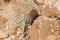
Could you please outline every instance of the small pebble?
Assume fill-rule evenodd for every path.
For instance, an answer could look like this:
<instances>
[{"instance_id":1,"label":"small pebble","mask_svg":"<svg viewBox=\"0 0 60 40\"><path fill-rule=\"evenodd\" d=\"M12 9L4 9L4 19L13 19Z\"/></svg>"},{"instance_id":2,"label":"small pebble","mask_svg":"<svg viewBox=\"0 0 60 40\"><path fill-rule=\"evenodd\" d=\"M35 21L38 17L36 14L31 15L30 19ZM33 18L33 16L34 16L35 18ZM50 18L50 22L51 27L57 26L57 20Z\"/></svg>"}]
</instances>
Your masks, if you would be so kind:
<instances>
[{"instance_id":1,"label":"small pebble","mask_svg":"<svg viewBox=\"0 0 60 40\"><path fill-rule=\"evenodd\" d=\"M51 32L54 32L53 28L52 30L51 28Z\"/></svg>"},{"instance_id":2,"label":"small pebble","mask_svg":"<svg viewBox=\"0 0 60 40\"><path fill-rule=\"evenodd\" d=\"M39 28L41 28L41 25L39 25Z\"/></svg>"},{"instance_id":3,"label":"small pebble","mask_svg":"<svg viewBox=\"0 0 60 40\"><path fill-rule=\"evenodd\" d=\"M49 35L47 38L47 40L55 40L56 38L57 37L53 35Z\"/></svg>"},{"instance_id":4,"label":"small pebble","mask_svg":"<svg viewBox=\"0 0 60 40\"><path fill-rule=\"evenodd\" d=\"M43 5L43 9L44 8L47 6Z\"/></svg>"},{"instance_id":5,"label":"small pebble","mask_svg":"<svg viewBox=\"0 0 60 40\"><path fill-rule=\"evenodd\" d=\"M52 6L48 6L51 8L52 8Z\"/></svg>"},{"instance_id":6,"label":"small pebble","mask_svg":"<svg viewBox=\"0 0 60 40\"><path fill-rule=\"evenodd\" d=\"M3 40L12 40L10 38L6 38Z\"/></svg>"},{"instance_id":7,"label":"small pebble","mask_svg":"<svg viewBox=\"0 0 60 40\"><path fill-rule=\"evenodd\" d=\"M59 25L55 26L58 27L59 27Z\"/></svg>"},{"instance_id":8,"label":"small pebble","mask_svg":"<svg viewBox=\"0 0 60 40\"><path fill-rule=\"evenodd\" d=\"M15 36L13 35L10 37L15 38Z\"/></svg>"},{"instance_id":9,"label":"small pebble","mask_svg":"<svg viewBox=\"0 0 60 40\"><path fill-rule=\"evenodd\" d=\"M53 19L51 20L53 21L57 19L55 18Z\"/></svg>"},{"instance_id":10,"label":"small pebble","mask_svg":"<svg viewBox=\"0 0 60 40\"><path fill-rule=\"evenodd\" d=\"M30 29L32 26L27 27Z\"/></svg>"},{"instance_id":11,"label":"small pebble","mask_svg":"<svg viewBox=\"0 0 60 40\"><path fill-rule=\"evenodd\" d=\"M40 33L40 30L38 28L37 32Z\"/></svg>"},{"instance_id":12,"label":"small pebble","mask_svg":"<svg viewBox=\"0 0 60 40\"><path fill-rule=\"evenodd\" d=\"M54 25L50 24L51 27Z\"/></svg>"},{"instance_id":13,"label":"small pebble","mask_svg":"<svg viewBox=\"0 0 60 40\"><path fill-rule=\"evenodd\" d=\"M39 24L44 24L42 22Z\"/></svg>"}]
</instances>

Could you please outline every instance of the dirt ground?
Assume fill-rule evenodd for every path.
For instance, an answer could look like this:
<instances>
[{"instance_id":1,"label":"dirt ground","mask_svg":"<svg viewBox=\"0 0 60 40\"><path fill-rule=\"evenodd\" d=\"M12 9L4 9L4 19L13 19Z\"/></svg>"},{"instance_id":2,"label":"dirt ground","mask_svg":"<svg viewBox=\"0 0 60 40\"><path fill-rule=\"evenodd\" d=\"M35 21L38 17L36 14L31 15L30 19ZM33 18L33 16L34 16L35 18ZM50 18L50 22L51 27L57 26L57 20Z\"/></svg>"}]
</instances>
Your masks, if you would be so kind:
<instances>
[{"instance_id":1,"label":"dirt ground","mask_svg":"<svg viewBox=\"0 0 60 40\"><path fill-rule=\"evenodd\" d=\"M60 40L60 0L0 0L0 40ZM33 13L32 10L35 10ZM35 14L36 12L37 10L37 14ZM38 13L39 16L37 16ZM26 30L25 28L26 26Z\"/></svg>"}]
</instances>

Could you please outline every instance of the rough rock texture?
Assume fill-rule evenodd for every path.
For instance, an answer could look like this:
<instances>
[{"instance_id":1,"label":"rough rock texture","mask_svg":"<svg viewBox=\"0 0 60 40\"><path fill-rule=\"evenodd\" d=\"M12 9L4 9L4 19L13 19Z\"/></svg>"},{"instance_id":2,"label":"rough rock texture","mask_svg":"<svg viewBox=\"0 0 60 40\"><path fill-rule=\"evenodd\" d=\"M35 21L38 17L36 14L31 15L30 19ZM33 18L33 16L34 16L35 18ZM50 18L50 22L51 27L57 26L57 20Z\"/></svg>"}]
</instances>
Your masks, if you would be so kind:
<instances>
[{"instance_id":1,"label":"rough rock texture","mask_svg":"<svg viewBox=\"0 0 60 40\"><path fill-rule=\"evenodd\" d=\"M40 10L39 11L40 11L40 16L34 22L32 25L28 26L29 29L26 31L26 34L28 35L26 36L27 37L27 40L60 40L60 19L59 18L60 18L60 11L58 7L60 7L59 4L58 0L56 1L56 0L33 0L37 5L39 7ZM58 6L58 7L57 6ZM27 36L28 36L28 37Z\"/></svg>"},{"instance_id":2,"label":"rough rock texture","mask_svg":"<svg viewBox=\"0 0 60 40\"><path fill-rule=\"evenodd\" d=\"M60 40L60 0L0 0L0 40ZM26 20L26 19L30 19L26 17L30 16L28 15L34 8L38 13L40 16L35 19L33 23L32 21L30 22L34 24L32 24L28 26L27 25L28 29L28 31L27 29L25 33L24 30L24 25L26 28L25 24L24 24ZM31 14L32 16L30 17L33 19L32 17L36 17Z\"/></svg>"}]
</instances>

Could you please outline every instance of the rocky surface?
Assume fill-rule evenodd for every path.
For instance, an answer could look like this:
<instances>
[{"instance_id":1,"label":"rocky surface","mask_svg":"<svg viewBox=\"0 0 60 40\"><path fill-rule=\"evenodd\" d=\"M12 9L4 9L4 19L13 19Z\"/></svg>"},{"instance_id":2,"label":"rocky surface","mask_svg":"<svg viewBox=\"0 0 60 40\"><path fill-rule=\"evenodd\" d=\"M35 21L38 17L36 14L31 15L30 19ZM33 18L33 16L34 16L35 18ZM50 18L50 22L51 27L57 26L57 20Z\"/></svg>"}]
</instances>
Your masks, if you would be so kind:
<instances>
[{"instance_id":1,"label":"rocky surface","mask_svg":"<svg viewBox=\"0 0 60 40\"><path fill-rule=\"evenodd\" d=\"M60 40L60 0L0 0L0 40ZM33 16L32 14L31 14L30 18L28 18L26 17L29 17L30 14L28 13L32 13L31 12L34 8L38 13L36 13L40 15L34 20L33 19L36 17L34 16L33 17L34 14L33 12ZM33 24L30 25L26 27L29 29L24 32L25 29L23 28L27 26L24 26L28 24L25 24L25 21L28 19L29 19L28 22L29 24L29 22ZM33 21L32 23L32 19Z\"/></svg>"},{"instance_id":2,"label":"rocky surface","mask_svg":"<svg viewBox=\"0 0 60 40\"><path fill-rule=\"evenodd\" d=\"M59 35L60 31L59 32L60 28L60 20L57 18L60 18L60 12L58 7L56 6L60 6L59 5L58 1L54 0L33 0L37 5L38 6L40 10L39 9L40 13L39 12L40 16L37 18L36 19L32 25L28 26L29 29L26 31L27 36L26 37L28 36L27 40L60 40L60 33ZM58 19L58 20L57 21L57 19Z\"/></svg>"}]
</instances>

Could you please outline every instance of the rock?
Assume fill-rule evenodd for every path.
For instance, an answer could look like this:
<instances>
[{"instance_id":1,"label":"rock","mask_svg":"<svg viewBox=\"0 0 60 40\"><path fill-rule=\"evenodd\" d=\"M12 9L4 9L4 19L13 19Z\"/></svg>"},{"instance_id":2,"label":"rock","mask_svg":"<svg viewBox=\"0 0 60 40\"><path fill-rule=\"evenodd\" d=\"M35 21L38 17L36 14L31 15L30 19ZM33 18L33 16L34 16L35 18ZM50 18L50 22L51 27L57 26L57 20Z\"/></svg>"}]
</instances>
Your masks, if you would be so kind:
<instances>
[{"instance_id":1,"label":"rock","mask_svg":"<svg viewBox=\"0 0 60 40\"><path fill-rule=\"evenodd\" d=\"M8 37L7 33L6 33L2 30L0 28L0 38L4 38Z\"/></svg>"},{"instance_id":2,"label":"rock","mask_svg":"<svg viewBox=\"0 0 60 40\"><path fill-rule=\"evenodd\" d=\"M12 40L10 38L6 38L3 40Z\"/></svg>"},{"instance_id":3,"label":"rock","mask_svg":"<svg viewBox=\"0 0 60 40\"><path fill-rule=\"evenodd\" d=\"M8 35L12 35L17 32L18 26L15 25L15 26L9 29L8 31Z\"/></svg>"}]
</instances>

